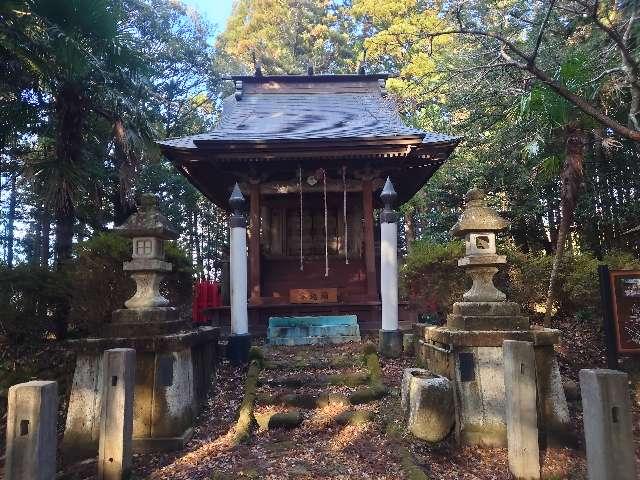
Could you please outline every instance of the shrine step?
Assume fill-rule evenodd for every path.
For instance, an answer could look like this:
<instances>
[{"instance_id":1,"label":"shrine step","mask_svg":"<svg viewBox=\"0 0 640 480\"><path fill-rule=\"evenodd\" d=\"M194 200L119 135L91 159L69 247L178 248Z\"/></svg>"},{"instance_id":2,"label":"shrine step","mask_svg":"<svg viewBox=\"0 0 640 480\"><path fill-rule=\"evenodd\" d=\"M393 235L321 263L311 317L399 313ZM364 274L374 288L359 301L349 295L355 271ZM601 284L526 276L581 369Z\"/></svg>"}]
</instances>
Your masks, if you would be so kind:
<instances>
[{"instance_id":1,"label":"shrine step","mask_svg":"<svg viewBox=\"0 0 640 480\"><path fill-rule=\"evenodd\" d=\"M360 333L356 315L345 315L343 316L313 316L291 317L270 317L269 321L268 336L269 343L273 345L302 345L343 343L353 341L360 341Z\"/></svg>"}]
</instances>

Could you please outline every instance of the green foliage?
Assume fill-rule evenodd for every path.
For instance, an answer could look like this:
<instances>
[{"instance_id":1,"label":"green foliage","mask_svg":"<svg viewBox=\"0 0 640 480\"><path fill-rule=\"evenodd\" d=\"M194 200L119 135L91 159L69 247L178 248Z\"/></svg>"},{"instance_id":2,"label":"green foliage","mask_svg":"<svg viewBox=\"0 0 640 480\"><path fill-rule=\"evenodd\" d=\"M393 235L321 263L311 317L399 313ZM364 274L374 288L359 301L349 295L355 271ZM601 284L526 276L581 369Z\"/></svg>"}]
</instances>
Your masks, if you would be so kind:
<instances>
[{"instance_id":1,"label":"green foliage","mask_svg":"<svg viewBox=\"0 0 640 480\"><path fill-rule=\"evenodd\" d=\"M254 62L259 63L265 74L304 73L309 64L322 73L334 73L338 71L355 72L355 58L359 42L354 41L354 22L346 7L321 0L240 0L234 3L232 12L225 29L218 38L216 46L220 55L216 60L216 66L223 71L235 71L234 73L253 73Z\"/></svg>"},{"instance_id":2,"label":"green foliage","mask_svg":"<svg viewBox=\"0 0 640 480\"><path fill-rule=\"evenodd\" d=\"M51 329L50 309L60 300L61 296L70 294L67 283L61 280L60 275L40 268L24 264L11 269L0 265L0 335L5 335L10 343L17 344L25 342L42 340Z\"/></svg>"},{"instance_id":3,"label":"green foliage","mask_svg":"<svg viewBox=\"0 0 640 480\"><path fill-rule=\"evenodd\" d=\"M424 311L434 310L438 312L448 311L450 307L461 295L464 290L465 281L463 272L457 265L457 259L464 255L464 246L459 240L441 244L425 240L415 242L401 270L401 284L403 292Z\"/></svg>"},{"instance_id":4,"label":"green foliage","mask_svg":"<svg viewBox=\"0 0 640 480\"><path fill-rule=\"evenodd\" d=\"M463 293L470 285L470 281L457 265L457 259L465 254L463 247L459 242L440 244L419 241L407 258L401 280L411 300L427 310L434 309L439 312L449 312L454 301L460 301ZM558 314L566 315L578 312L584 316L588 317L600 314L600 299L598 273L598 266L602 263L609 265L611 269L640 269L640 259L630 252L613 251L600 262L590 253L571 252L565 255L559 269ZM499 246L499 251L507 256L507 268L501 268L495 279L496 286L507 294L508 299L521 305L525 313L535 319L542 313L546 298L548 281L554 257L540 253L524 253L509 241Z\"/></svg>"}]
</instances>

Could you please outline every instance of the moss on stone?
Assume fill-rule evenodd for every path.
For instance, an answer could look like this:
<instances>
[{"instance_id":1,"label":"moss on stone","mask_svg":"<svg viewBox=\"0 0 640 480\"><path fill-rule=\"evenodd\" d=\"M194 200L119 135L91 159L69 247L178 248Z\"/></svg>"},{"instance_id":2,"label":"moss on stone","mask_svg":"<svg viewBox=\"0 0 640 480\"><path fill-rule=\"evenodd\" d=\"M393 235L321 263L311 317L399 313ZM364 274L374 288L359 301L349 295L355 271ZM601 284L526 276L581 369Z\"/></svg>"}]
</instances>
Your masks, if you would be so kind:
<instances>
[{"instance_id":1,"label":"moss on stone","mask_svg":"<svg viewBox=\"0 0 640 480\"><path fill-rule=\"evenodd\" d=\"M363 388L357 390L349 396L349 401L352 405L356 405L366 403L383 398L385 396L388 394L388 390L386 386L380 383L378 384Z\"/></svg>"},{"instance_id":2,"label":"moss on stone","mask_svg":"<svg viewBox=\"0 0 640 480\"><path fill-rule=\"evenodd\" d=\"M333 385L342 385L352 387L362 385L367 383L370 375L362 373L356 373L354 374L313 375L296 375L287 377L277 378L264 382L270 386L294 388L298 388L306 386L314 386L319 387Z\"/></svg>"},{"instance_id":3,"label":"moss on stone","mask_svg":"<svg viewBox=\"0 0 640 480\"><path fill-rule=\"evenodd\" d=\"M340 414L336 416L335 420L338 425L362 425L368 423L372 421L374 417L374 413L370 411L366 410L356 410L354 411L347 411Z\"/></svg>"},{"instance_id":4,"label":"moss on stone","mask_svg":"<svg viewBox=\"0 0 640 480\"><path fill-rule=\"evenodd\" d=\"M403 446L398 447L398 453L400 457L401 461L401 465L405 473L408 480L430 480L430 477L425 474L422 469L417 466L414 461L413 456L409 450Z\"/></svg>"},{"instance_id":5,"label":"moss on stone","mask_svg":"<svg viewBox=\"0 0 640 480\"><path fill-rule=\"evenodd\" d=\"M291 429L300 425L303 421L302 413L298 410L294 410L287 412L283 412L264 415L262 417L258 422L262 428L271 430L280 428L287 429Z\"/></svg>"},{"instance_id":6,"label":"moss on stone","mask_svg":"<svg viewBox=\"0 0 640 480\"><path fill-rule=\"evenodd\" d=\"M309 394L286 394L278 397L279 403L283 405L307 409L313 409L317 407L318 403L318 396Z\"/></svg>"},{"instance_id":7,"label":"moss on stone","mask_svg":"<svg viewBox=\"0 0 640 480\"><path fill-rule=\"evenodd\" d=\"M328 394L324 394L320 395L316 404L317 408L322 408L326 407L330 405L350 405L349 399L345 395L334 393L330 393Z\"/></svg>"},{"instance_id":8,"label":"moss on stone","mask_svg":"<svg viewBox=\"0 0 640 480\"><path fill-rule=\"evenodd\" d=\"M353 387L366 384L369 380L370 376L365 373L356 373L352 374L337 374L328 376L328 385L342 385L346 386Z\"/></svg>"},{"instance_id":9,"label":"moss on stone","mask_svg":"<svg viewBox=\"0 0 640 480\"><path fill-rule=\"evenodd\" d=\"M264 355L262 351L259 347L253 345L250 349L249 353L249 357L248 357L250 362L253 361L257 362L260 366L262 368L264 367L265 363L265 359Z\"/></svg>"},{"instance_id":10,"label":"moss on stone","mask_svg":"<svg viewBox=\"0 0 640 480\"><path fill-rule=\"evenodd\" d=\"M233 430L234 430L232 443L236 445L244 441L249 438L251 431L251 427L254 420L253 412L255 401L258 378L261 368L261 362L255 359L250 362L246 378L243 398L241 403L237 420Z\"/></svg>"},{"instance_id":11,"label":"moss on stone","mask_svg":"<svg viewBox=\"0 0 640 480\"><path fill-rule=\"evenodd\" d=\"M363 354L365 358L365 360L367 356L371 354L376 354L377 350L376 345L370 342L366 342L363 348Z\"/></svg>"}]
</instances>

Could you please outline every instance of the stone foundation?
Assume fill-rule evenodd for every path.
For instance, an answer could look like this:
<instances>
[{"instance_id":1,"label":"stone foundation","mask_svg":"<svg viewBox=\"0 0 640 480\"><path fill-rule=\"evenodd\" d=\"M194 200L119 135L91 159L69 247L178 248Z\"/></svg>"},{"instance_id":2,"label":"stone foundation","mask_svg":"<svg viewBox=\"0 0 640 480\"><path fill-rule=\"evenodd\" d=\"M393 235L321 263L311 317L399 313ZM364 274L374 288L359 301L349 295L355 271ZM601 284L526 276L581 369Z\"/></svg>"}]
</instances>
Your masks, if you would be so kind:
<instances>
[{"instance_id":1,"label":"stone foundation","mask_svg":"<svg viewBox=\"0 0 640 480\"><path fill-rule=\"evenodd\" d=\"M416 353L419 365L436 374L441 375L453 381L456 410L456 435L461 443L468 444L505 447L507 443L506 428L506 398L504 382L504 367L502 353L503 340L518 340L532 342L536 356L536 365L540 429L551 443L565 442L569 425L569 415L553 347L559 340L559 330L541 329L486 331L457 330L446 327L434 327L418 324L413 328L418 340Z\"/></svg>"},{"instance_id":2,"label":"stone foundation","mask_svg":"<svg viewBox=\"0 0 640 480\"><path fill-rule=\"evenodd\" d=\"M199 412L205 400L214 375L217 358L218 328L201 327L196 330L178 333L132 338L95 338L69 342L77 353L77 357L63 443L63 452L65 463L69 463L96 455L98 447L102 376L102 354L104 350L114 348L132 348L136 350L136 366L134 399L133 452L162 451L180 449L191 438L193 419Z\"/></svg>"}]
</instances>

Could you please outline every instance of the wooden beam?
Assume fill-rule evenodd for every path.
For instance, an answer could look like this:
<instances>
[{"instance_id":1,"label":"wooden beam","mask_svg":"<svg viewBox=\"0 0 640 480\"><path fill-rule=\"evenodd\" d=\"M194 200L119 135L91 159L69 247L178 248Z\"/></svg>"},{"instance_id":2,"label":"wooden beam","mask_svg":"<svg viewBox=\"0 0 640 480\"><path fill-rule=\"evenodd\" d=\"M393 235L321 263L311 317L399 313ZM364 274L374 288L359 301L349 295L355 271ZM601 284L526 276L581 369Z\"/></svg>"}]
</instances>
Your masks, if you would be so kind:
<instances>
[{"instance_id":1,"label":"wooden beam","mask_svg":"<svg viewBox=\"0 0 640 480\"><path fill-rule=\"evenodd\" d=\"M250 278L249 282L250 294L250 304L259 304L261 300L260 257L260 185L257 181L250 184L250 209L249 242Z\"/></svg>"},{"instance_id":2,"label":"wooden beam","mask_svg":"<svg viewBox=\"0 0 640 480\"><path fill-rule=\"evenodd\" d=\"M372 179L364 179L362 182L362 195L363 205L364 227L365 259L367 286L367 297L371 300L378 300L375 256L373 214Z\"/></svg>"}]
</instances>

